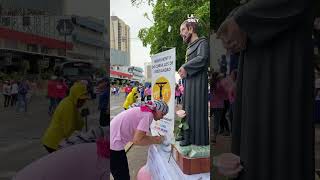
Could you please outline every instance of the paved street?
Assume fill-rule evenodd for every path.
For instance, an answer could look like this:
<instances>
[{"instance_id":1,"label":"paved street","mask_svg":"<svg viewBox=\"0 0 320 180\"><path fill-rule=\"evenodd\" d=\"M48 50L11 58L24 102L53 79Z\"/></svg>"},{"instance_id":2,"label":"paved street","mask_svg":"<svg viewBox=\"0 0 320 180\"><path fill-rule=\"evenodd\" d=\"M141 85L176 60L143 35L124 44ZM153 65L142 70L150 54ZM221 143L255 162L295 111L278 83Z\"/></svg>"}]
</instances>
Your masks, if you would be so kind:
<instances>
[{"instance_id":1,"label":"paved street","mask_svg":"<svg viewBox=\"0 0 320 180\"><path fill-rule=\"evenodd\" d=\"M146 164L147 158L147 156L148 146L132 146L127 153L128 162L129 166L130 174L131 179L135 180L138 172L141 167ZM110 101L111 99L110 106L110 114L111 118L112 118L122 111L123 111L122 105L125 99L123 92L120 96L111 96Z\"/></svg>"},{"instance_id":2,"label":"paved street","mask_svg":"<svg viewBox=\"0 0 320 180\"><path fill-rule=\"evenodd\" d=\"M47 154L40 141L41 137L48 126L50 121L50 117L47 113L48 109L48 100L42 95L34 95L31 100L27 113L21 112L17 113L14 107L11 107L4 109L3 104L3 96L0 97L0 157L1 161L0 166L0 180L5 180L9 179L18 171L31 162ZM98 123L98 119L99 115L97 109L97 103L92 101L86 103L90 110L91 114L88 119L89 126L96 126Z\"/></svg>"}]
</instances>

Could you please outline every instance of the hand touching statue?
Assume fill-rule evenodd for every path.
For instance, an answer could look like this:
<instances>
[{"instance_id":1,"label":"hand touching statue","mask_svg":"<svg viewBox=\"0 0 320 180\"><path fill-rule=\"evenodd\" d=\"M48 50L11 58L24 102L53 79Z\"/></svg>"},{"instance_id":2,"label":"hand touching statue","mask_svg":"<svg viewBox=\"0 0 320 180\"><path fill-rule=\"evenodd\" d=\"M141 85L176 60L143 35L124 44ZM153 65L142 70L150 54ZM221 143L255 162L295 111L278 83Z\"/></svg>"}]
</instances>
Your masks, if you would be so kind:
<instances>
[{"instance_id":1,"label":"hand touching statue","mask_svg":"<svg viewBox=\"0 0 320 180\"><path fill-rule=\"evenodd\" d=\"M228 18L221 24L217 32L217 38L222 40L222 41L224 48L226 48L228 52L232 53L236 53L241 51L245 49L246 47L247 40L247 36L245 32L242 31L234 19L235 18Z\"/></svg>"},{"instance_id":2,"label":"hand touching statue","mask_svg":"<svg viewBox=\"0 0 320 180\"><path fill-rule=\"evenodd\" d=\"M187 75L187 74L186 70L182 67L180 67L178 71L179 76L180 74L181 79L185 78Z\"/></svg>"}]
</instances>

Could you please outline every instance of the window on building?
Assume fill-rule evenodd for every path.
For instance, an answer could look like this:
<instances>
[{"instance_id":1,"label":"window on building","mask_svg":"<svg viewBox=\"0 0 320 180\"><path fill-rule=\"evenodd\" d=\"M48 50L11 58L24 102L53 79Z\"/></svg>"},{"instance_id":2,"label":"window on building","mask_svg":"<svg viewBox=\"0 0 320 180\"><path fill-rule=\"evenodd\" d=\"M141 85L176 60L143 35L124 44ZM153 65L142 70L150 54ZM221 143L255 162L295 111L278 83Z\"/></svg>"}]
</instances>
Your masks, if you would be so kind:
<instances>
[{"instance_id":1,"label":"window on building","mask_svg":"<svg viewBox=\"0 0 320 180\"><path fill-rule=\"evenodd\" d=\"M122 39L122 34L121 29L122 31L122 27L119 21L118 23L118 50L122 50L122 43L121 45Z\"/></svg>"},{"instance_id":2,"label":"window on building","mask_svg":"<svg viewBox=\"0 0 320 180\"><path fill-rule=\"evenodd\" d=\"M4 46L5 48L16 49L18 48L18 42L14 40L7 40L9 39L5 40Z\"/></svg>"},{"instance_id":3,"label":"window on building","mask_svg":"<svg viewBox=\"0 0 320 180\"><path fill-rule=\"evenodd\" d=\"M10 26L10 17L2 17L1 20L2 25L6 26Z\"/></svg>"},{"instance_id":4,"label":"window on building","mask_svg":"<svg viewBox=\"0 0 320 180\"><path fill-rule=\"evenodd\" d=\"M30 26L31 22L31 20L30 16L24 16L23 19L23 26Z\"/></svg>"},{"instance_id":5,"label":"window on building","mask_svg":"<svg viewBox=\"0 0 320 180\"><path fill-rule=\"evenodd\" d=\"M49 50L47 47L43 46L41 48L41 53L48 54Z\"/></svg>"},{"instance_id":6,"label":"window on building","mask_svg":"<svg viewBox=\"0 0 320 180\"><path fill-rule=\"evenodd\" d=\"M33 44L28 44L27 47L27 51L36 52L38 52L38 46Z\"/></svg>"}]
</instances>

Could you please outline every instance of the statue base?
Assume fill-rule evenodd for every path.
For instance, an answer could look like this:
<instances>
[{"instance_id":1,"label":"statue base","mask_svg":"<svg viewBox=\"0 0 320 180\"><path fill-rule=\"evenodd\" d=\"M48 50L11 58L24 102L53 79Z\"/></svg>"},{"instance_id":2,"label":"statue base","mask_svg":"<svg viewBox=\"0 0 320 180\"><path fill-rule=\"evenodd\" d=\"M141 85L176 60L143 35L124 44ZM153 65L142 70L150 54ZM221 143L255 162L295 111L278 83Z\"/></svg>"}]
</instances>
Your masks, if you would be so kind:
<instances>
[{"instance_id":1,"label":"statue base","mask_svg":"<svg viewBox=\"0 0 320 180\"><path fill-rule=\"evenodd\" d=\"M209 173L210 171L210 156L206 157L192 158L188 157L188 155L184 155L183 153L179 152L180 147L176 144L173 144L172 147L172 154L174 159L183 173L188 175L204 173Z\"/></svg>"}]
</instances>

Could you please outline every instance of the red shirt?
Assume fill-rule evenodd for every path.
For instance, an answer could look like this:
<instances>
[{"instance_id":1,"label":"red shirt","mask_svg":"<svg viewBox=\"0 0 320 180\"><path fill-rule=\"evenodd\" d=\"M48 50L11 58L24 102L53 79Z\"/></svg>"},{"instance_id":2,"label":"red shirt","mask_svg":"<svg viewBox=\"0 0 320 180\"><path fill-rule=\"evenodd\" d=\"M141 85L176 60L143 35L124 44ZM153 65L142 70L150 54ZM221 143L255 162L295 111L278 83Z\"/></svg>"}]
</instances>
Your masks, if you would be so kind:
<instances>
[{"instance_id":1,"label":"red shirt","mask_svg":"<svg viewBox=\"0 0 320 180\"><path fill-rule=\"evenodd\" d=\"M47 88L48 93L48 97L51 98L56 98L56 87L57 81L55 80L48 80L47 86L48 90Z\"/></svg>"},{"instance_id":2,"label":"red shirt","mask_svg":"<svg viewBox=\"0 0 320 180\"><path fill-rule=\"evenodd\" d=\"M64 98L66 95L68 89L67 85L63 82L59 82L55 84L57 85L55 87L56 91L56 97L59 98Z\"/></svg>"},{"instance_id":3,"label":"red shirt","mask_svg":"<svg viewBox=\"0 0 320 180\"><path fill-rule=\"evenodd\" d=\"M126 93L130 93L132 89L130 88L132 87L126 87L125 90Z\"/></svg>"}]
</instances>

